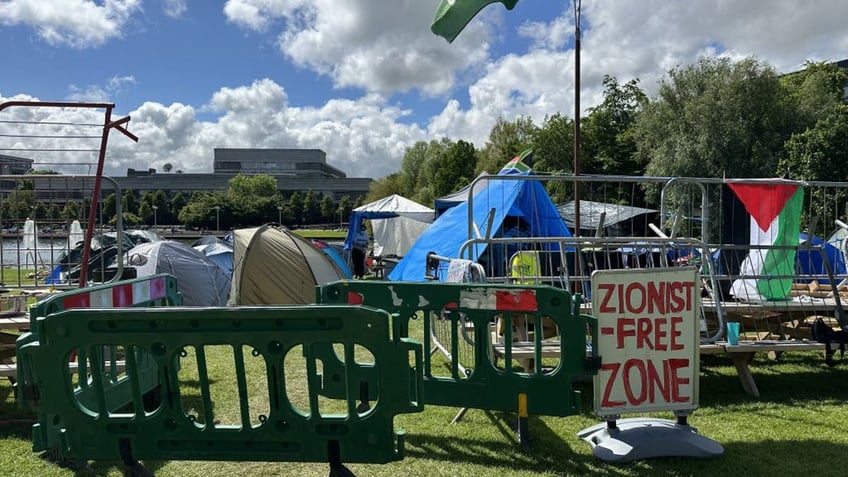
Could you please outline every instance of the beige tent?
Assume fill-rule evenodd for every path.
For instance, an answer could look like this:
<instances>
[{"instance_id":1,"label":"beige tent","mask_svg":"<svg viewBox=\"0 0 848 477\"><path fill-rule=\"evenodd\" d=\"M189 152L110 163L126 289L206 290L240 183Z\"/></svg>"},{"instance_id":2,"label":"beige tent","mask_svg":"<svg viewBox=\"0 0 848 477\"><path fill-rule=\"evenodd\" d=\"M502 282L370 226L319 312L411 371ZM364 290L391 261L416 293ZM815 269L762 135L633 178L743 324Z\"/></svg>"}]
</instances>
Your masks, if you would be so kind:
<instances>
[{"instance_id":1,"label":"beige tent","mask_svg":"<svg viewBox=\"0 0 848 477\"><path fill-rule=\"evenodd\" d=\"M235 230L233 244L234 249L232 283L229 301L229 305L298 304L315 303L315 286L344 278L343 274L329 257L307 240L283 227L265 225L257 228Z\"/></svg>"}]
</instances>

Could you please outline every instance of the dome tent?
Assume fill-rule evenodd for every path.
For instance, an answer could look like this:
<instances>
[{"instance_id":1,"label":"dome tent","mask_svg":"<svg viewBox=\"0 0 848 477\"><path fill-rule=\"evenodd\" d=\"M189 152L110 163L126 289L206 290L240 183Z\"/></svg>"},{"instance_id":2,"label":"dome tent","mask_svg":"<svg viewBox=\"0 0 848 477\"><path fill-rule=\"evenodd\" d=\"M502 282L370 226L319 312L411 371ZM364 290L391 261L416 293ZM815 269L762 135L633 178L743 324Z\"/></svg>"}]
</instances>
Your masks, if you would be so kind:
<instances>
[{"instance_id":1,"label":"dome tent","mask_svg":"<svg viewBox=\"0 0 848 477\"><path fill-rule=\"evenodd\" d=\"M138 277L147 276L163 273L171 274L177 278L178 287L183 297L183 304L187 306L225 306L230 286L229 279L218 266L201 253L184 243L169 240L141 243L130 249L126 256L126 265L136 269Z\"/></svg>"},{"instance_id":2,"label":"dome tent","mask_svg":"<svg viewBox=\"0 0 848 477\"><path fill-rule=\"evenodd\" d=\"M234 240L233 273L229 305L302 304L313 303L315 299L315 286L322 284L343 279L344 275L329 257L307 239L303 238L283 227L263 226L255 228L233 230Z\"/></svg>"}]
</instances>

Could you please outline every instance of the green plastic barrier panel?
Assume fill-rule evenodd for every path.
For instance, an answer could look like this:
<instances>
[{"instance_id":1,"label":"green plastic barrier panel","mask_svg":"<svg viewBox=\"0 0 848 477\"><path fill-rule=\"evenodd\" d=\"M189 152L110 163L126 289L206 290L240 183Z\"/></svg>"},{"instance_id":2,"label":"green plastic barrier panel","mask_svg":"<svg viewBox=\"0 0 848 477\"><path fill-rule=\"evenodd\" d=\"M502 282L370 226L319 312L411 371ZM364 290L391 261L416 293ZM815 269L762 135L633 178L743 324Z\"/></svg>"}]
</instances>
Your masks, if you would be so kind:
<instances>
[{"instance_id":1,"label":"green plastic barrier panel","mask_svg":"<svg viewBox=\"0 0 848 477\"><path fill-rule=\"evenodd\" d=\"M410 336L410 320L423 319L423 344L431 354L425 357L423 375L423 395L425 404L517 412L521 418L528 414L566 416L579 413L580 393L573 386L574 380L586 380L597 373L599 360L591 344L597 342L597 321L593 317L579 314L580 297L563 290L547 286L359 281L340 281L317 287L316 296L319 303L362 304L388 310L392 315L395 336ZM369 383L373 378L365 372L356 377L359 383ZM323 392L332 396L336 391L328 386ZM371 386L367 384L363 386L363 397ZM435 354L439 349L447 359Z\"/></svg>"},{"instance_id":2,"label":"green plastic barrier panel","mask_svg":"<svg viewBox=\"0 0 848 477\"><path fill-rule=\"evenodd\" d=\"M181 305L182 299L175 276L163 274L73 290L54 294L30 307L30 331L21 335L16 342L17 366L16 399L20 408L34 410L38 416L39 440L41 449L54 449L58 444L60 428L53 425L54 418L39 404L45 391L38 384L44 381L33 359L40 351L40 337L37 331L38 320L51 314L70 309L83 308L163 307ZM106 401L110 408L116 408L129 402L132 394L128 380L123 372L126 350L115 347L102 347L94 349L80 348L70 353L64 367L71 371L77 384L75 389L76 399L90 406L96 396L92 388L92 375L98 374L102 375ZM133 358L139 363L138 372L141 389L145 390L147 399L156 399L159 382L158 371L154 362L138 350Z\"/></svg>"},{"instance_id":3,"label":"green plastic barrier panel","mask_svg":"<svg viewBox=\"0 0 848 477\"><path fill-rule=\"evenodd\" d=\"M69 310L37 319L38 349L28 355L37 371L41 410L55 418L54 426L61 429L58 450L66 459L121 460L131 465L136 459L329 462L332 468L343 468L341 462L383 463L403 458L403 433L393 431L394 415L421 411L423 348L419 342L390 334L390 317L385 311L361 306L309 306L214 308L168 308L109 310ZM68 367L68 355L75 350L96 350L113 346L126 352L124 375L133 393L128 404L118 409L109 407L106 374L90 374L93 399L80 399L78 385ZM162 402L146 403L142 396L139 353L154 360L162 385ZM34 451L47 447L40 423L34 426ZM369 402L363 403L359 375L369 376ZM329 383L343 397L335 399L320 394ZM99 370L104 364L99 353L89 351L89 358Z\"/></svg>"}]
</instances>

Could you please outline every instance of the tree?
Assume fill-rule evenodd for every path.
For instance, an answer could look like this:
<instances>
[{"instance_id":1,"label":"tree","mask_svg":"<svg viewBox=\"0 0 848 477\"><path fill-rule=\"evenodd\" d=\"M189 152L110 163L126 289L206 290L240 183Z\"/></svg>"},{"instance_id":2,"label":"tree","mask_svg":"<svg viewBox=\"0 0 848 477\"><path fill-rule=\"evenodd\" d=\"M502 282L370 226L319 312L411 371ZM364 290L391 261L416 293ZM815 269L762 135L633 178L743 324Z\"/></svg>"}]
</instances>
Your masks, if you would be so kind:
<instances>
[{"instance_id":1,"label":"tree","mask_svg":"<svg viewBox=\"0 0 848 477\"><path fill-rule=\"evenodd\" d=\"M537 171L567 173L565 172L573 172L573 147L574 129L572 120L558 113L545 119L542 126L536 130L533 138L534 158L534 167Z\"/></svg>"},{"instance_id":2,"label":"tree","mask_svg":"<svg viewBox=\"0 0 848 477\"><path fill-rule=\"evenodd\" d=\"M615 77L605 76L603 81L604 87L604 99L599 105L589 109L589 115L583 123L581 131L581 173L592 174L627 175L642 175L645 166L635 159L636 142L632 132L632 127L641 110L648 102L648 98L638 86L638 80L634 79L623 85L619 84Z\"/></svg>"},{"instance_id":3,"label":"tree","mask_svg":"<svg viewBox=\"0 0 848 477\"><path fill-rule=\"evenodd\" d=\"M468 184L473 179L476 162L476 153L473 144L461 140L451 145L445 152L441 153L433 163L431 180L433 196L439 197L450 193Z\"/></svg>"},{"instance_id":4,"label":"tree","mask_svg":"<svg viewBox=\"0 0 848 477\"><path fill-rule=\"evenodd\" d=\"M428 188L429 178L423 173L427 162L431 157L429 153L430 146L427 142L419 141L412 146L406 149L399 172L394 176L396 184L393 184L392 187L398 186L400 190L399 194L408 197L412 197L420 191Z\"/></svg>"},{"instance_id":5,"label":"tree","mask_svg":"<svg viewBox=\"0 0 848 477\"><path fill-rule=\"evenodd\" d=\"M296 224L303 223L303 201L299 192L294 192L290 197L288 202L288 206L292 221Z\"/></svg>"},{"instance_id":6,"label":"tree","mask_svg":"<svg viewBox=\"0 0 848 477\"><path fill-rule=\"evenodd\" d=\"M500 117L490 132L488 141L480 152L478 162L474 173L475 177L484 171L492 174L497 173L507 162L521 152L533 146L533 138L538 129L530 117L519 117L513 122L509 122Z\"/></svg>"},{"instance_id":7,"label":"tree","mask_svg":"<svg viewBox=\"0 0 848 477\"><path fill-rule=\"evenodd\" d=\"M380 179L372 182L369 188L369 192L366 197L366 200L370 202L394 194L405 196L404 189L401 185L401 173L394 173Z\"/></svg>"},{"instance_id":8,"label":"tree","mask_svg":"<svg viewBox=\"0 0 848 477\"><path fill-rule=\"evenodd\" d=\"M174 217L178 218L181 210L187 204L184 194L181 192L177 192L171 199L170 208L173 213Z\"/></svg>"},{"instance_id":9,"label":"tree","mask_svg":"<svg viewBox=\"0 0 848 477\"><path fill-rule=\"evenodd\" d=\"M786 144L787 157L780 164L781 169L789 172L792 179L812 181L848 182L848 105L843 104L817 123L814 127L792 137ZM821 200L811 206L819 208L810 211L821 219L839 217L845 220L845 210L827 210L826 207L831 206L838 208L843 207L848 200L848 193L843 187L834 188L825 205Z\"/></svg>"},{"instance_id":10,"label":"tree","mask_svg":"<svg viewBox=\"0 0 848 477\"><path fill-rule=\"evenodd\" d=\"M106 196L102 203L102 210L103 220L107 222L111 222L116 214L117 198L115 192L112 192Z\"/></svg>"},{"instance_id":11,"label":"tree","mask_svg":"<svg viewBox=\"0 0 848 477\"><path fill-rule=\"evenodd\" d=\"M138 205L137 207L135 195L132 190L128 189L123 192L122 199L122 212L135 214L137 211Z\"/></svg>"},{"instance_id":12,"label":"tree","mask_svg":"<svg viewBox=\"0 0 848 477\"><path fill-rule=\"evenodd\" d=\"M272 176L265 174L250 175L240 174L230 179L228 189L221 203L216 205L227 208L227 212L231 218L229 225L244 224L256 224L268 222L273 217L275 221L278 214L277 206L279 202L276 180ZM212 220L214 225L215 215L212 210Z\"/></svg>"},{"instance_id":13,"label":"tree","mask_svg":"<svg viewBox=\"0 0 848 477\"><path fill-rule=\"evenodd\" d=\"M323 197L320 206L320 210L323 223L334 223L338 217L336 205L331 196L327 195Z\"/></svg>"},{"instance_id":14,"label":"tree","mask_svg":"<svg viewBox=\"0 0 848 477\"><path fill-rule=\"evenodd\" d=\"M354 207L353 207L350 196L344 195L340 200L338 206L338 212L341 216L343 220L341 221L348 221Z\"/></svg>"},{"instance_id":15,"label":"tree","mask_svg":"<svg viewBox=\"0 0 848 477\"><path fill-rule=\"evenodd\" d=\"M786 86L797 109L796 117L798 122L797 130L802 130L815 126L818 120L838 113L838 109L845 104L844 88L848 80L848 73L833 63L819 62L807 62L804 70L787 75L781 78L782 83Z\"/></svg>"},{"instance_id":16,"label":"tree","mask_svg":"<svg viewBox=\"0 0 848 477\"><path fill-rule=\"evenodd\" d=\"M320 219L320 208L317 195L313 190L308 190L304 198L303 205L303 221L307 224L316 224Z\"/></svg>"},{"instance_id":17,"label":"tree","mask_svg":"<svg viewBox=\"0 0 848 477\"><path fill-rule=\"evenodd\" d=\"M660 83L658 98L645 106L634 127L637 150L636 160L647 164L646 174L654 176L711 177L768 177L775 174L784 142L792 133L791 106L776 74L770 66L751 58L734 63L729 58L703 58L695 64L673 70Z\"/></svg>"}]
</instances>

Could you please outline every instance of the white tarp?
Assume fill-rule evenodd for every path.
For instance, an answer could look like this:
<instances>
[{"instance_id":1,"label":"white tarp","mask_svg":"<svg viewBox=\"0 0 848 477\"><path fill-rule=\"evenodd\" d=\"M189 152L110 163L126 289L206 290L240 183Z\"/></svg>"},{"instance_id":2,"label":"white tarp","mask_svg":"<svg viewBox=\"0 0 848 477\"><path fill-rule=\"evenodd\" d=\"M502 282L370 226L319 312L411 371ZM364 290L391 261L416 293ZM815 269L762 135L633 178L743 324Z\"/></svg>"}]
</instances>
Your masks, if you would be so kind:
<instances>
[{"instance_id":1,"label":"white tarp","mask_svg":"<svg viewBox=\"0 0 848 477\"><path fill-rule=\"evenodd\" d=\"M427 229L434 219L434 210L404 197L395 194L354 209L353 216L371 220L373 235L373 255L378 256L403 256L422 233ZM354 219L350 221L352 227Z\"/></svg>"}]
</instances>

